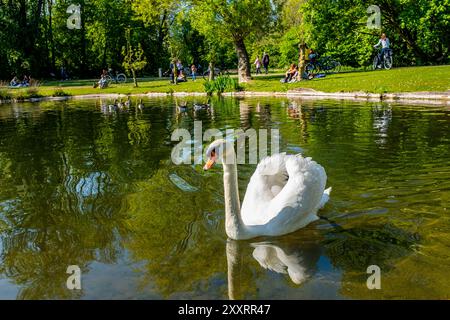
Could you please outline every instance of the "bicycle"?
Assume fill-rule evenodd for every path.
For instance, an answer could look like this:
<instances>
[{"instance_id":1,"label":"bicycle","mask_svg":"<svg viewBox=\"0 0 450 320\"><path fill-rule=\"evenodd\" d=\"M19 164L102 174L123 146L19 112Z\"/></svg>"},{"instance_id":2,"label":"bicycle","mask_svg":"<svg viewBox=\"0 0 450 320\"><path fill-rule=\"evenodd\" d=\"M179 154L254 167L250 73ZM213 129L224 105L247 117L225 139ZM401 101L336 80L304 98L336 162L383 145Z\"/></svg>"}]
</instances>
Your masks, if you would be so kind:
<instances>
[{"instance_id":1,"label":"bicycle","mask_svg":"<svg viewBox=\"0 0 450 320\"><path fill-rule=\"evenodd\" d=\"M393 54L392 49L388 48L390 49L386 49L382 58L380 62L380 58L381 54L380 51L382 50L378 50L378 51L374 58L372 66L375 71L378 67L383 68L387 70L391 69L393 65Z\"/></svg>"},{"instance_id":2,"label":"bicycle","mask_svg":"<svg viewBox=\"0 0 450 320\"><path fill-rule=\"evenodd\" d=\"M112 83L113 82L117 84L118 83L125 83L127 80L127 78L125 74L123 73L118 73L117 70L115 76L110 68L108 71L108 74L106 75L106 79L108 83L108 85Z\"/></svg>"},{"instance_id":3,"label":"bicycle","mask_svg":"<svg viewBox=\"0 0 450 320\"><path fill-rule=\"evenodd\" d=\"M305 68L307 73L309 74L313 73L315 74L321 72L329 73L332 72L337 73L339 72L341 68L341 64L337 61L332 59L331 57L325 56L326 57L322 57L317 60L310 60L307 64Z\"/></svg>"}]
</instances>

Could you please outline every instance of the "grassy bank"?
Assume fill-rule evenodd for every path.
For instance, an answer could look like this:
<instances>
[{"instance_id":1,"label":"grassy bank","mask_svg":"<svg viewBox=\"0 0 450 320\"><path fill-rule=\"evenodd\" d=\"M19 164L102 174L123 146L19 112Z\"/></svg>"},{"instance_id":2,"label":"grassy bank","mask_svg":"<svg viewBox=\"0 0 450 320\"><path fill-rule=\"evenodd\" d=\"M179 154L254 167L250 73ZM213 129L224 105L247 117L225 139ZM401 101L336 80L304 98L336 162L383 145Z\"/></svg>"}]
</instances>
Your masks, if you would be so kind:
<instances>
[{"instance_id":1,"label":"grassy bank","mask_svg":"<svg viewBox=\"0 0 450 320\"><path fill-rule=\"evenodd\" d=\"M374 93L390 93L432 91L445 91L450 89L450 65L443 66L396 68L397 69L362 72L347 72L328 75L324 78L303 81L298 83L288 84L281 83L282 74L257 75L251 82L242 85L245 91L285 92L297 88L309 88L326 92L351 92L360 91ZM83 80L59 82L54 81L44 82L41 86L34 88L22 88L16 89L0 88L0 99L11 98L21 100L34 97L48 96L80 95L106 93L133 94L155 92L163 93L184 92L204 92L203 79L199 79L195 82L190 81L176 85L172 84L166 79L152 79L148 78L140 80L138 88L134 88L131 83L121 84L114 84L105 89L93 89L94 80Z\"/></svg>"}]
</instances>

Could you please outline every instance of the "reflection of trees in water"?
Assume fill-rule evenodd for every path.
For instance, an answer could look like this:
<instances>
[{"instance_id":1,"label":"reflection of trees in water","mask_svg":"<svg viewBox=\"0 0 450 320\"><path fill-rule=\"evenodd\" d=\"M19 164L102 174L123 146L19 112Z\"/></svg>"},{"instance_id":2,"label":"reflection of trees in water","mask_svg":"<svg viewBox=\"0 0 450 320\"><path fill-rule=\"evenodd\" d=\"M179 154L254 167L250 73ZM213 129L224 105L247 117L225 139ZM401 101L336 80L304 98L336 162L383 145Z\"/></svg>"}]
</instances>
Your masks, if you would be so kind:
<instances>
[{"instance_id":1,"label":"reflection of trees in water","mask_svg":"<svg viewBox=\"0 0 450 320\"><path fill-rule=\"evenodd\" d=\"M252 128L253 118L252 108L248 102L249 101L243 100L239 100L239 104L240 120L241 124L240 125L243 130L248 130L246 129Z\"/></svg>"},{"instance_id":2,"label":"reflection of trees in water","mask_svg":"<svg viewBox=\"0 0 450 320\"><path fill-rule=\"evenodd\" d=\"M153 282L164 297L169 297L175 293L192 291L200 287L207 291L210 284L207 280L224 272L226 259L224 251L223 226L223 205L215 187L220 184L221 176L210 176L207 181L200 178L191 168L186 166L178 168L178 175L183 177L187 182L202 191L198 192L185 192L179 189L173 184L167 183L169 172L161 169L152 179L150 183L139 183L139 191L127 197L128 208L135 214L129 221L130 230L133 235L127 242L126 247L130 251L133 260L143 262L141 284L141 288ZM204 217L204 211L209 213Z\"/></svg>"},{"instance_id":3,"label":"reflection of trees in water","mask_svg":"<svg viewBox=\"0 0 450 320\"><path fill-rule=\"evenodd\" d=\"M400 258L413 252L414 246L418 244L420 236L416 233L411 233L393 226L389 224L366 227L358 227L346 229L338 228L331 232L327 233L327 239L325 243L326 252L335 266L343 269L358 270L364 272L369 265L375 264L387 271L395 259Z\"/></svg>"},{"instance_id":4,"label":"reflection of trees in water","mask_svg":"<svg viewBox=\"0 0 450 320\"><path fill-rule=\"evenodd\" d=\"M167 157L167 151L161 151L162 139L160 127L164 124L156 124L154 128L141 128L141 123L135 122L126 115L118 115L116 119L110 119L94 114L90 111L69 109L59 112L40 112L35 117L19 116L11 122L0 121L0 153L0 234L2 246L0 272L21 287L18 298L34 299L43 298L72 298L81 296L82 292L66 290L67 265L77 264L86 272L91 261L114 263L121 252L120 239L126 235L128 213L123 205L124 195L129 192L133 179L152 176L159 165L159 159ZM151 135L151 140L146 137Z\"/></svg>"},{"instance_id":5,"label":"reflection of trees in water","mask_svg":"<svg viewBox=\"0 0 450 320\"><path fill-rule=\"evenodd\" d=\"M336 225L334 229L326 234L326 240L324 243L325 252L334 266L341 269L343 273L342 287L341 292L344 295L359 298L370 297L371 293L366 286L366 280L369 275L365 272L370 265L378 265L381 269L383 279L393 270L395 270L399 260L403 260L414 253L420 241L419 234L406 231L390 224L378 225L364 227L342 228ZM359 288L358 292L355 296L354 288Z\"/></svg>"},{"instance_id":6,"label":"reflection of trees in water","mask_svg":"<svg viewBox=\"0 0 450 320\"><path fill-rule=\"evenodd\" d=\"M287 113L289 117L295 120L299 120L299 125L300 131L299 133L301 138L300 141L302 143L307 143L308 141L309 135L308 128L307 113L308 111L301 105L305 103L306 102L295 100L290 100L288 103L287 109Z\"/></svg>"}]
</instances>

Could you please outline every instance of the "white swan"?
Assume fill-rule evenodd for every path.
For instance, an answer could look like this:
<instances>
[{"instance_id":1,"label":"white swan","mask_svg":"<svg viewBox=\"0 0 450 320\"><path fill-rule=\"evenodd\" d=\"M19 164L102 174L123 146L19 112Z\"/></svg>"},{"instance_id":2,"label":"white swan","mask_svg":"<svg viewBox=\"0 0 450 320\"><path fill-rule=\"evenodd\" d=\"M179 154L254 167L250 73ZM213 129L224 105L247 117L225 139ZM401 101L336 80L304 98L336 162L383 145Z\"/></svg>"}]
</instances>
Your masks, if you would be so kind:
<instances>
[{"instance_id":1,"label":"white swan","mask_svg":"<svg viewBox=\"0 0 450 320\"><path fill-rule=\"evenodd\" d=\"M328 201L331 188L324 190L327 178L324 168L310 158L304 158L300 155L277 154L263 159L258 165L248 185L241 209L239 198L236 158L233 143L221 139L213 142L208 148L206 153L208 160L203 169L208 170L217 160L223 164L224 196L226 217L225 220L226 232L229 238L237 240L253 238L259 236L275 236L287 234L301 228L318 219L316 213Z\"/></svg>"}]
</instances>

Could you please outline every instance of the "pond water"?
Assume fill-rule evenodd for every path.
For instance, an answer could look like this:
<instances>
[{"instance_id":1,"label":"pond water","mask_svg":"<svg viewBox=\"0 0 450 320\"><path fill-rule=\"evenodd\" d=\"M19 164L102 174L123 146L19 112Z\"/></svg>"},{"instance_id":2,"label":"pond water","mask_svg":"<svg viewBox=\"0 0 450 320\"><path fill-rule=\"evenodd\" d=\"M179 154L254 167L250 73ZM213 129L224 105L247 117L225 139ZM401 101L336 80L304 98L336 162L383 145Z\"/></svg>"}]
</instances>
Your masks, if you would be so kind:
<instances>
[{"instance_id":1,"label":"pond water","mask_svg":"<svg viewBox=\"0 0 450 320\"><path fill-rule=\"evenodd\" d=\"M450 298L450 109L443 107L409 106L379 103L355 103L332 101L307 101L265 98L212 100L210 112L192 112L192 103L205 98L144 99L144 108L118 111L101 106L111 101L77 101L11 105L0 105L0 299L229 299L331 299ZM327 170L328 185L333 187L330 202L318 214L324 218L290 235L274 238L259 238L246 241L228 241L225 233L222 173L220 166L204 173L200 165L174 165L171 160L171 152L176 143L170 140L173 129L184 128L193 133L194 120L202 121L203 129L280 129L280 151L311 156ZM82 272L82 290L68 290L66 285L68 265L78 265ZM381 268L381 290L369 290L366 284L370 264ZM256 165L238 166L241 200ZM178 113L176 107L186 103L189 107L187 113Z\"/></svg>"}]
</instances>

